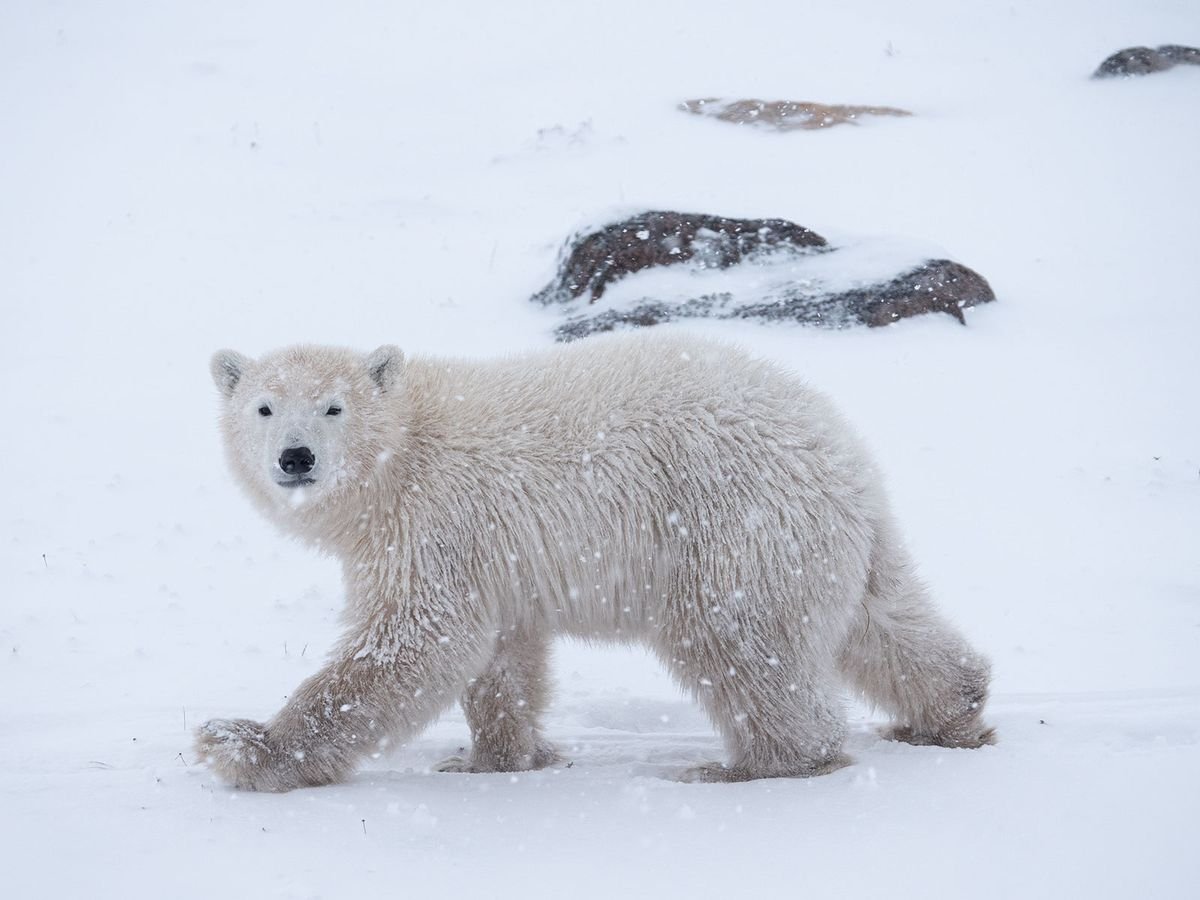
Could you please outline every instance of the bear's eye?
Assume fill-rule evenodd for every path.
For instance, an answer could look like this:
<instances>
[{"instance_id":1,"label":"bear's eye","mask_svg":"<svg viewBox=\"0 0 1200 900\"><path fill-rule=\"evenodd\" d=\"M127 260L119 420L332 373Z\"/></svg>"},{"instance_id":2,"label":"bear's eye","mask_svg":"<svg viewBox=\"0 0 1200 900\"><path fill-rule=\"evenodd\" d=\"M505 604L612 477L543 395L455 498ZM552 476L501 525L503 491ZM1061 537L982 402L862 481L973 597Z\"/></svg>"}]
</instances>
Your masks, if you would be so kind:
<instances>
[{"instance_id":1,"label":"bear's eye","mask_svg":"<svg viewBox=\"0 0 1200 900\"><path fill-rule=\"evenodd\" d=\"M258 410L259 415L264 417L268 417L272 415L272 412L268 405L262 405Z\"/></svg>"},{"instance_id":2,"label":"bear's eye","mask_svg":"<svg viewBox=\"0 0 1200 900\"><path fill-rule=\"evenodd\" d=\"M341 406L332 405L327 409L326 414L328 416L337 416L341 414L342 410Z\"/></svg>"}]
</instances>

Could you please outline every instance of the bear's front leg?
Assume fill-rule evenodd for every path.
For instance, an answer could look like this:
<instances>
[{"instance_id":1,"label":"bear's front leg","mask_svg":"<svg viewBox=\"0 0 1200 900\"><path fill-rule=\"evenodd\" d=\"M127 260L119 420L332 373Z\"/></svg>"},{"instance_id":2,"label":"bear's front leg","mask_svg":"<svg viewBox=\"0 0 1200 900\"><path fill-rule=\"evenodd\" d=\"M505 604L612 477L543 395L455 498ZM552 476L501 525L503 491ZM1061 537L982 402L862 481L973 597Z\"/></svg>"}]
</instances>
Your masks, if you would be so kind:
<instances>
[{"instance_id":1,"label":"bear's front leg","mask_svg":"<svg viewBox=\"0 0 1200 900\"><path fill-rule=\"evenodd\" d=\"M265 725L246 719L215 719L207 722L197 730L196 751L222 779L241 789L276 792L289 790L301 784L297 769L271 741Z\"/></svg>"},{"instance_id":2,"label":"bear's front leg","mask_svg":"<svg viewBox=\"0 0 1200 900\"><path fill-rule=\"evenodd\" d=\"M343 781L352 773L358 760L418 733L451 702L473 672L482 665L482 626L475 617L439 616L437 629L421 604L413 602L346 635L331 663L301 684L283 709L266 725L247 720L211 720L198 730L196 749L222 779L242 789L276 792Z\"/></svg>"},{"instance_id":3,"label":"bear's front leg","mask_svg":"<svg viewBox=\"0 0 1200 900\"><path fill-rule=\"evenodd\" d=\"M557 752L541 735L539 719L549 699L549 638L535 629L501 629L489 662L464 691L461 700L472 733L473 747L469 758L454 756L435 767L442 772L513 772L544 768L560 760Z\"/></svg>"},{"instance_id":4,"label":"bear's front leg","mask_svg":"<svg viewBox=\"0 0 1200 900\"><path fill-rule=\"evenodd\" d=\"M286 706L267 724L245 719L215 719L205 723L197 732L196 751L220 778L238 789L271 792L282 792L305 786L318 786L343 780L351 773L358 758L372 748L385 746L387 730L369 710L378 704L371 699L389 693L383 685L371 686L385 673L355 664L353 660L338 660L301 684Z\"/></svg>"}]
</instances>

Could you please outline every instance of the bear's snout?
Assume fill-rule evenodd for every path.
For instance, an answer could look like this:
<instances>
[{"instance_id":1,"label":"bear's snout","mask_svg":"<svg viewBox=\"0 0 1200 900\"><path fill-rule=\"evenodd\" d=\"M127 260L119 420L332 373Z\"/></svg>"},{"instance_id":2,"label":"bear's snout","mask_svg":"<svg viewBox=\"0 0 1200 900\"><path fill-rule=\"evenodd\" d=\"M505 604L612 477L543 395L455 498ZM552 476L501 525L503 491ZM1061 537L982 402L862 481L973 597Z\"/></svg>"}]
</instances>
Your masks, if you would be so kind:
<instances>
[{"instance_id":1,"label":"bear's snout","mask_svg":"<svg viewBox=\"0 0 1200 900\"><path fill-rule=\"evenodd\" d=\"M288 475L299 476L307 474L313 469L315 462L315 456L307 446L287 448L283 451L279 459L279 468Z\"/></svg>"}]
</instances>

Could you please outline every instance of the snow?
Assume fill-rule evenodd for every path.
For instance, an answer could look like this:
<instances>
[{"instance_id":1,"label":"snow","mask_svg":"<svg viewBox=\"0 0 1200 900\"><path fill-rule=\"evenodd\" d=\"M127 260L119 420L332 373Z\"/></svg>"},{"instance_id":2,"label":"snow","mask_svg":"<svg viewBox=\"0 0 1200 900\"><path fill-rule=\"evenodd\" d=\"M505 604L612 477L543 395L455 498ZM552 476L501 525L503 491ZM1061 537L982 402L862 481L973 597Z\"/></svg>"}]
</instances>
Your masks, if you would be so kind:
<instances>
[{"instance_id":1,"label":"snow","mask_svg":"<svg viewBox=\"0 0 1200 900\"><path fill-rule=\"evenodd\" d=\"M1055 896L1193 896L1200 871L1193 845L1200 784L1200 437L1195 264L1200 68L1100 83L1086 77L1109 52L1135 44L1200 43L1200 7L1189 0L1095 4L853 0L842 4L681 2L380 4L150 2L10 4L0 31L0 296L10 348L0 361L5 386L0 629L6 705L0 724L0 891L10 897L327 897L466 890L498 896ZM849 748L857 764L820 779L684 786L662 776L721 753L710 727L641 652L562 644L556 657L561 689L546 725L572 766L513 776L434 775L429 768L469 740L458 711L342 785L279 796L239 793L217 784L191 754L191 730L210 716L267 717L336 640L341 587L335 564L275 535L238 492L223 463L206 360L221 345L254 354L297 340L480 356L548 345L558 314L524 302L549 279L562 240L578 226L644 207L791 219L830 237L876 236L894 247L935 246L987 276L1000 298L959 325L946 315L842 333L732 322L687 324L784 362L831 393L875 448L908 539L943 608L993 660L997 746L974 752L889 744L873 735L878 716L855 707ZM777 136L689 115L674 107L695 95L897 105L915 116Z\"/></svg>"}]
</instances>

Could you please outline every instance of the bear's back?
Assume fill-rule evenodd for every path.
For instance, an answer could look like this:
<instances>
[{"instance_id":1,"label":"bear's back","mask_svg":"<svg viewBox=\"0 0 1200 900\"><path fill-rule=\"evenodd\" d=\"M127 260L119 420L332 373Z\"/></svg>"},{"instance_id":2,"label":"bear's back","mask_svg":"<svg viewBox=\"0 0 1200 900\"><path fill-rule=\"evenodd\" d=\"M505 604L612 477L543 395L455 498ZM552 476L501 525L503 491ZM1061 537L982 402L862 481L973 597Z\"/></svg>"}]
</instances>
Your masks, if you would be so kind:
<instances>
[{"instance_id":1,"label":"bear's back","mask_svg":"<svg viewBox=\"0 0 1200 900\"><path fill-rule=\"evenodd\" d=\"M409 366L409 380L417 403L449 432L477 433L526 431L543 434L556 433L568 441L627 426L662 427L685 421L729 425L752 420L767 433L774 427L801 426L812 412L824 418L829 409L823 398L792 375L768 362L754 359L732 345L680 335L634 334L605 335L577 344L486 361L415 358Z\"/></svg>"}]
</instances>

